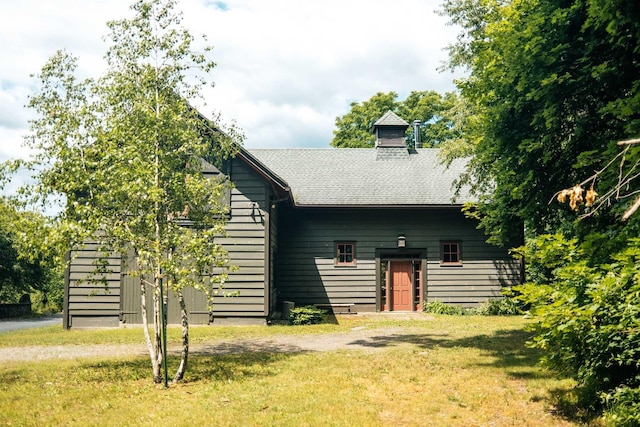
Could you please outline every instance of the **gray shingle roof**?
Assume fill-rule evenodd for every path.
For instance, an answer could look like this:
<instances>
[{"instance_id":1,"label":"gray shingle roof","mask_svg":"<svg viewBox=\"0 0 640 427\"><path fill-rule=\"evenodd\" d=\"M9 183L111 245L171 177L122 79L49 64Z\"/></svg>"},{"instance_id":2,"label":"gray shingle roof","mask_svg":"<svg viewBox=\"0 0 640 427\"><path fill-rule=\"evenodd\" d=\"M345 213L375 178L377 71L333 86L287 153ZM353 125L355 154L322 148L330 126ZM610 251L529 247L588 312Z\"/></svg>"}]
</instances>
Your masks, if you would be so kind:
<instances>
[{"instance_id":1,"label":"gray shingle roof","mask_svg":"<svg viewBox=\"0 0 640 427\"><path fill-rule=\"evenodd\" d=\"M457 199L453 200L455 189L453 184L463 170L466 163L463 159L455 160L448 169L441 165L437 157L438 149L419 149L408 156L379 156L378 149L350 148L330 148L326 149L249 149L248 151L264 165L289 184L296 206L402 206L447 205L460 204L474 200L464 189Z\"/></svg>"},{"instance_id":2,"label":"gray shingle roof","mask_svg":"<svg viewBox=\"0 0 640 427\"><path fill-rule=\"evenodd\" d=\"M374 126L410 126L407 122L397 115L390 110L388 110L383 116L374 123Z\"/></svg>"}]
</instances>

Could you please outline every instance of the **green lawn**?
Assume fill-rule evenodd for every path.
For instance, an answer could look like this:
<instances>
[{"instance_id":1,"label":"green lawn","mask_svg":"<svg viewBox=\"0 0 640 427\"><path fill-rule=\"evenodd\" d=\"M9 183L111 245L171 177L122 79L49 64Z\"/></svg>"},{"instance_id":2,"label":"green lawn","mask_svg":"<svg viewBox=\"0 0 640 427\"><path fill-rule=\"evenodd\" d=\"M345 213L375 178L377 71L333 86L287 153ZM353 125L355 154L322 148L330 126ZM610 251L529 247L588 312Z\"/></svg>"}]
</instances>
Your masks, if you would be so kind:
<instances>
[{"instance_id":1,"label":"green lawn","mask_svg":"<svg viewBox=\"0 0 640 427\"><path fill-rule=\"evenodd\" d=\"M344 316L329 324L310 326L230 327L193 327L191 333L194 343L204 344L242 338L276 337L287 334L318 334L359 329L400 328L401 333L380 336L369 343L372 350L342 350L322 352L277 353L259 352L254 353L192 356L185 382L165 389L151 383L149 361L144 357L111 357L33 362L1 362L0 375L0 425L98 425L102 426L169 425L276 426L559 426L581 425L559 415L556 406L561 395L564 408L571 381L558 379L536 365L537 353L523 346L528 337L524 329L526 321L519 317L441 316L423 316L415 318ZM131 343L143 341L140 328L88 331L62 331L58 329L43 329L0 334L0 346ZM177 341L178 329L171 329L172 337Z\"/></svg>"}]
</instances>

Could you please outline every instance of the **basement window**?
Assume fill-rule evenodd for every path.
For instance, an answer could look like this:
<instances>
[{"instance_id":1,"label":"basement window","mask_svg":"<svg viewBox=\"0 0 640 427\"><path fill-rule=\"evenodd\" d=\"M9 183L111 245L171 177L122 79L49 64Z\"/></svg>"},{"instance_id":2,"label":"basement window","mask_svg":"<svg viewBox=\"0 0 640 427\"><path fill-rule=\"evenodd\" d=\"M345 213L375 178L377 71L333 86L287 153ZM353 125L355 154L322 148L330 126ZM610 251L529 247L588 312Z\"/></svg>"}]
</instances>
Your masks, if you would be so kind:
<instances>
[{"instance_id":1,"label":"basement window","mask_svg":"<svg viewBox=\"0 0 640 427\"><path fill-rule=\"evenodd\" d=\"M336 242L335 247L335 266L356 266L355 242Z\"/></svg>"},{"instance_id":2,"label":"basement window","mask_svg":"<svg viewBox=\"0 0 640 427\"><path fill-rule=\"evenodd\" d=\"M441 265L462 265L461 254L461 246L460 242L442 242L441 247Z\"/></svg>"}]
</instances>

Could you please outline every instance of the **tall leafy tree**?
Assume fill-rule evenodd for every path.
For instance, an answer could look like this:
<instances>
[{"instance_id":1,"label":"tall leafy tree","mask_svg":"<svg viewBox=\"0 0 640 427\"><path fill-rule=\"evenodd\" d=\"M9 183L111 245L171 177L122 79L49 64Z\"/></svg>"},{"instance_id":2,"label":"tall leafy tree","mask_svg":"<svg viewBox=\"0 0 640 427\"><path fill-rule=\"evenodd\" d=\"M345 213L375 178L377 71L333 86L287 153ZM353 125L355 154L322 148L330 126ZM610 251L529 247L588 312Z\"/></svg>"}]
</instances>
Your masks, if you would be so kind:
<instances>
[{"instance_id":1,"label":"tall leafy tree","mask_svg":"<svg viewBox=\"0 0 640 427\"><path fill-rule=\"evenodd\" d=\"M421 120L420 140L423 147L433 147L450 140L458 137L460 131L457 125L456 110L459 106L458 96L454 93L447 93L442 95L434 91L412 91L404 101L397 101L398 96L396 92L383 93L379 92L366 101L360 103L352 102L350 111L341 117L336 118L336 127L331 145L340 148L359 148L374 147L375 137L372 133L373 124L389 110L393 111L412 125L414 120ZM413 145L415 140L412 126L408 133L409 145Z\"/></svg>"},{"instance_id":2,"label":"tall leafy tree","mask_svg":"<svg viewBox=\"0 0 640 427\"><path fill-rule=\"evenodd\" d=\"M178 298L182 313L183 352L173 381L181 380L187 367L189 347L188 323L183 288L190 286L212 295L212 290L224 282L229 263L226 253L216 240L224 231L226 181L201 174L205 159L212 161L230 156L242 137L233 126L221 132L219 126L208 122L189 105L189 101L198 98L214 65L208 55L210 47L197 48L194 37L180 24L181 18L173 0L139 0L132 5L133 18L109 22L111 45L106 54L107 72L97 79L78 80L75 76L77 60L66 52L59 52L50 59L39 74L40 91L30 98L29 106L37 114L25 143L37 154L25 165L34 173L34 183L22 189L23 200L37 206L61 199L65 207L54 219L59 233L49 242L67 248L89 241L96 242L105 258L112 250L128 255L129 274L141 278L141 311L154 381L168 380L160 367L167 356L162 346L162 296L171 290ZM153 312L153 332L147 325L147 309ZM153 293L153 307L146 307L146 292ZM96 271L96 280L106 270L102 267Z\"/></svg>"},{"instance_id":3,"label":"tall leafy tree","mask_svg":"<svg viewBox=\"0 0 640 427\"><path fill-rule=\"evenodd\" d=\"M61 295L60 290L62 286L60 271L55 264L53 254L42 250L41 245L33 245L29 235L37 235L41 237L46 234L45 217L34 212L19 212L4 199L0 199L0 302L15 303L25 294L33 294L46 299L48 293L52 298L52 305L54 306L62 301L54 301L53 297Z\"/></svg>"},{"instance_id":4,"label":"tall leafy tree","mask_svg":"<svg viewBox=\"0 0 640 427\"><path fill-rule=\"evenodd\" d=\"M638 3L609 0L539 0L535 1L449 0L443 4L443 12L463 29L456 44L450 47L450 66L467 67L471 74L459 84L462 96L466 97L481 120L474 136L475 152L466 180L480 196L479 213L482 225L496 244L508 241L524 221L528 230L540 233L568 225L571 220L567 212L547 203L558 189L566 188L597 170L612 156L607 152L618 140L634 136L638 131L638 91L640 70L637 23L631 17L638 16Z\"/></svg>"}]
</instances>

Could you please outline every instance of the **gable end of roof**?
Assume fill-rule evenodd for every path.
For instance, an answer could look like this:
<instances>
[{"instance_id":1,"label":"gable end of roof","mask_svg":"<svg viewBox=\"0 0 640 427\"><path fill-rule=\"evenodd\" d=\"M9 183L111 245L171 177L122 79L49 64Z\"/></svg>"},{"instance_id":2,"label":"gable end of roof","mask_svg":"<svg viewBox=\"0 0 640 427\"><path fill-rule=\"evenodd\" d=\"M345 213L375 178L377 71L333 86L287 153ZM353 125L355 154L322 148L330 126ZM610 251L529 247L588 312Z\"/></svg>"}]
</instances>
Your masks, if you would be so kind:
<instances>
[{"instance_id":1,"label":"gable end of roof","mask_svg":"<svg viewBox=\"0 0 640 427\"><path fill-rule=\"evenodd\" d=\"M374 123L374 126L404 126L408 127L410 123L408 123L396 114L389 109L383 116Z\"/></svg>"}]
</instances>

